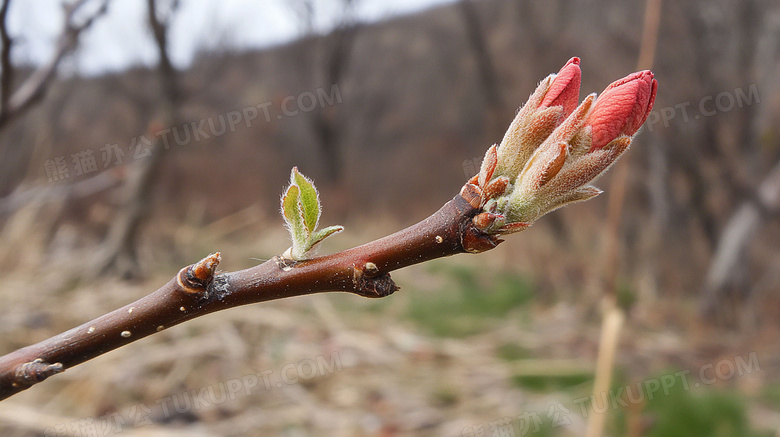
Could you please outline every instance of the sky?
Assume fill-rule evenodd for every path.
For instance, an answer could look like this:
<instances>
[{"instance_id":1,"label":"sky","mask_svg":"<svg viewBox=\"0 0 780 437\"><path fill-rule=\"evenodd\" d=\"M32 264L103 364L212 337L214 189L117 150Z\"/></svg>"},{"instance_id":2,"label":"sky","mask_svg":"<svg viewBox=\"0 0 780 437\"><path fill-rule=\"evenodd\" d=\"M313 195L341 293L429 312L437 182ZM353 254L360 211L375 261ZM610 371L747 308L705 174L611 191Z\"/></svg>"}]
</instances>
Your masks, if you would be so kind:
<instances>
[{"instance_id":1,"label":"sky","mask_svg":"<svg viewBox=\"0 0 780 437\"><path fill-rule=\"evenodd\" d=\"M265 47L286 42L301 36L305 28L294 6L297 0L181 0L170 31L170 47L172 60L177 67L186 67L199 50L226 47L238 49ZM121 70L140 64L150 66L156 62L156 51L146 21L146 0L110 0L108 13L97 21L82 35L79 51L62 66L67 72L92 75ZM12 55L14 64L40 64L51 57L56 38L62 27L62 0L13 0L10 6L8 20L9 33L15 42ZM355 15L361 21L374 21L427 8L454 0L356 0ZM327 32L340 16L342 0L313 0L316 32ZM85 5L84 13L97 9L98 0L91 0ZM157 0L163 6L167 0Z\"/></svg>"}]
</instances>

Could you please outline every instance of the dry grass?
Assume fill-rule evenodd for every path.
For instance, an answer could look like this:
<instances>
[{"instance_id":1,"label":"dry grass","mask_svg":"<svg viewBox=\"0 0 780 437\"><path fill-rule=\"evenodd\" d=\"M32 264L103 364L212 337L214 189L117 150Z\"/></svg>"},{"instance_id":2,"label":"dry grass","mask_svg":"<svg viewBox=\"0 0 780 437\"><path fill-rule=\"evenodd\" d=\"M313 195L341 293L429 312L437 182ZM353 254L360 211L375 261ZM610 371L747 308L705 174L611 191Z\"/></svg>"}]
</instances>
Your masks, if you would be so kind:
<instances>
[{"instance_id":1,"label":"dry grass","mask_svg":"<svg viewBox=\"0 0 780 437\"><path fill-rule=\"evenodd\" d=\"M99 417L124 417L123 435L328 435L332 436L457 435L509 416L518 432L522 412L537 412L545 422L537 435L582 435L586 423L574 401L588 395L599 335L598 322L588 286L587 240L579 236L565 252L541 225L478 258L465 255L407 269L395 275L403 290L382 301L371 301L348 295L319 295L266 303L216 313L173 328L78 366L0 404L0 430L3 435L30 436L58 430L74 436L91 426L84 418L97 418L98 430L104 423ZM157 222L142 247L149 276L138 283L91 279L83 273L96 243L67 236L72 232L62 227L54 237L52 248L44 250L44 223L28 218L42 212L29 205L0 234L5 285L0 290L0 351L4 352L46 338L143 295L169 279L184 264L215 248L223 251L225 269L243 268L286 248L286 237L276 222L270 231L264 218L250 209L199 228ZM778 428L780 419L763 395L769 382L776 381L777 352L767 353L770 335L748 337L707 331L692 320L684 303L640 298L630 311L618 353L619 381L639 381L669 369L698 369L701 365L757 350L762 369L754 374L717 383L718 388L752 400L750 412L759 426ZM352 227L324 250L336 250L378 236L397 225L383 223L371 228ZM522 287L516 278L529 278L531 301L505 300L500 287ZM549 430L549 406L559 403L570 409L568 425ZM281 374L304 375L310 363L329 364L314 377L292 384L282 383ZM204 388L206 403L177 412L170 401L185 402ZM216 403L230 382L243 384L234 399ZM268 373L271 387L245 385L260 371ZM610 412L612 422L629 410ZM533 296L540 288L550 289L545 296ZM466 287L470 280L478 285L476 291Z\"/></svg>"}]
</instances>

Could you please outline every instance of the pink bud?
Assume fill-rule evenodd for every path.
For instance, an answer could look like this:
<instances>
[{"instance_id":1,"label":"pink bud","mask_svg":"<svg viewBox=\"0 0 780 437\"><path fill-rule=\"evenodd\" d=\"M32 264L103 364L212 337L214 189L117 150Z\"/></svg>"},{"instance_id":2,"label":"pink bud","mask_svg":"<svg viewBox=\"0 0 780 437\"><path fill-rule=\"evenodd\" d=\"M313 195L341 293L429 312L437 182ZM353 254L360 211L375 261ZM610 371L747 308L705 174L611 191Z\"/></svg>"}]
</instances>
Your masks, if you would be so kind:
<instances>
[{"instance_id":1,"label":"pink bud","mask_svg":"<svg viewBox=\"0 0 780 437\"><path fill-rule=\"evenodd\" d=\"M651 71L646 70L633 73L624 78L614 82L607 87L598 98L586 124L592 127L592 142L591 151L600 149L622 134L630 136L634 134L646 120L653 106L657 89L657 83Z\"/></svg>"},{"instance_id":2,"label":"pink bud","mask_svg":"<svg viewBox=\"0 0 780 437\"><path fill-rule=\"evenodd\" d=\"M571 114L578 104L581 81L581 70L579 66L580 59L576 57L572 57L560 70L553 80L540 106L541 107L563 106L563 114L564 118Z\"/></svg>"}]
</instances>

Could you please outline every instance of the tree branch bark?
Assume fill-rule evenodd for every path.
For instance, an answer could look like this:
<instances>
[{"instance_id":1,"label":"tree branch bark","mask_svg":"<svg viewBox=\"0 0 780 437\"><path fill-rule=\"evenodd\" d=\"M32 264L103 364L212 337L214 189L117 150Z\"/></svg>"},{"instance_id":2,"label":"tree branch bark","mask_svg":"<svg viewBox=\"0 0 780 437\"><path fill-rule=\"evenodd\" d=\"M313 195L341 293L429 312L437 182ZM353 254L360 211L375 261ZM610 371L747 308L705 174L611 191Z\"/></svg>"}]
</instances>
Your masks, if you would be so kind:
<instances>
[{"instance_id":1,"label":"tree branch bark","mask_svg":"<svg viewBox=\"0 0 780 437\"><path fill-rule=\"evenodd\" d=\"M495 236L483 233L474 226L472 218L481 210L468 186L436 212L421 222L388 236L342 252L297 262L278 257L246 270L214 275L220 259L219 252L209 256L197 263L182 269L177 276L156 291L132 303L56 336L0 357L0 400L7 398L53 375L105 353L175 325L212 312L248 304L327 291L345 291L372 298L386 297L398 289L390 277L389 272L417 263L465 252L479 253L490 249L502 241Z\"/></svg>"}]
</instances>

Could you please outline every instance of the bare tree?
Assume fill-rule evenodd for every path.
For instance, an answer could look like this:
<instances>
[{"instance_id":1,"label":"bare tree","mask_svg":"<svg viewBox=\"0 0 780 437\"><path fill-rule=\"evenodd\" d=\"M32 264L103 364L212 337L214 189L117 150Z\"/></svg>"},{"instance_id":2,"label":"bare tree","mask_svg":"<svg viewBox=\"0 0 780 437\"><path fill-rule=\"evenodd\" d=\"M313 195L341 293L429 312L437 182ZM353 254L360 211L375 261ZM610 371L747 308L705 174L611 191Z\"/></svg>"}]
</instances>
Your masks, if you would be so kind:
<instances>
[{"instance_id":1,"label":"bare tree","mask_svg":"<svg viewBox=\"0 0 780 437\"><path fill-rule=\"evenodd\" d=\"M505 105L502 97L501 88L493 59L486 36L485 30L476 7L474 0L461 0L458 4L463 20L467 38L475 60L480 84L487 108L486 117L486 130L490 138L501 133L501 119Z\"/></svg>"},{"instance_id":2,"label":"bare tree","mask_svg":"<svg viewBox=\"0 0 780 437\"><path fill-rule=\"evenodd\" d=\"M764 224L780 206L780 163L770 168L765 164L775 162L778 156L768 151L760 139L763 125L767 124L768 105L759 105L758 99L745 104L727 120L734 135L724 135L724 122L711 117L704 121L706 143L717 160L719 183L726 188L734 213L726 216L721 211L706 207L705 196L692 196L700 204L697 209L704 218L705 228L713 249L713 253L701 293L701 307L704 315L718 323L736 323L738 304L746 301L753 289L748 271L749 267L747 247ZM775 40L768 45L776 47L779 34L768 21L759 0L746 0L730 15L721 16L720 20L730 20L735 30L726 37L734 41L732 50L713 59L713 42L723 38L722 22L715 18L703 19L704 14L691 14L691 20L703 36L700 50L702 62L710 62L701 66L701 77L707 77L705 69L721 73L709 76L708 91L712 96L731 87L729 82L737 78L768 95L777 80L771 73L760 76L759 71L769 71L778 59L776 50L761 50L765 44L762 38ZM688 164L688 168L699 168L690 175L700 181L695 186L703 192L713 185L702 173L701 156ZM719 58L726 58L729 65L717 67L716 63Z\"/></svg>"},{"instance_id":3,"label":"bare tree","mask_svg":"<svg viewBox=\"0 0 780 437\"><path fill-rule=\"evenodd\" d=\"M0 6L0 42L2 46L0 53L0 122L0 133L15 119L21 116L43 98L54 79L58 68L64 58L76 49L80 35L107 12L108 0L101 0L96 10L79 19L77 15L82 14L87 7L88 0L75 0L63 5L63 20L62 29L56 40L56 44L51 58L45 63L31 72L17 87L16 85L18 73L11 59L15 40L8 32L7 21L11 0L4 0ZM32 152L8 143L0 143L0 187L13 187L11 182L18 179L25 166L21 165Z\"/></svg>"},{"instance_id":4,"label":"bare tree","mask_svg":"<svg viewBox=\"0 0 780 437\"><path fill-rule=\"evenodd\" d=\"M745 201L730 218L722 233L705 280L702 299L702 310L708 317L717 317L719 321L733 322L734 316L732 303L746 299L751 289L747 274L747 249L763 225L780 210L780 162L778 162L769 174L759 186L756 194Z\"/></svg>"},{"instance_id":5,"label":"bare tree","mask_svg":"<svg viewBox=\"0 0 780 437\"><path fill-rule=\"evenodd\" d=\"M138 161L123 190L120 208L108 232L104 250L98 269L99 273L115 272L126 279L136 276L140 273L136 248L140 228L144 219L148 214L152 191L164 153L164 149L161 138L157 137L153 131L157 123L150 123L149 135L153 138L149 156ZM175 126L180 124L179 105L181 96L177 83L177 73L171 61L168 48L169 43L168 32L172 18L179 5L178 0L171 1L166 8L161 7L156 0L147 0L149 26L155 41L159 57L157 72L163 95L163 106L161 123Z\"/></svg>"},{"instance_id":6,"label":"bare tree","mask_svg":"<svg viewBox=\"0 0 780 437\"><path fill-rule=\"evenodd\" d=\"M328 34L315 40L304 48L299 64L305 76L304 80L314 86L329 89L342 83L347 73L352 49L360 26L353 13L358 0L338 0L336 5L340 10L340 17L333 30ZM343 178L343 164L346 155L342 145L341 128L339 124L338 107L332 106L309 113L312 133L322 161L325 167L325 179L333 183L340 183ZM301 0L289 3L299 17L304 34L309 36L313 35L316 13L312 0Z\"/></svg>"},{"instance_id":7,"label":"bare tree","mask_svg":"<svg viewBox=\"0 0 780 437\"><path fill-rule=\"evenodd\" d=\"M4 0L0 10L0 39L3 45L0 60L2 71L0 98L0 130L11 120L20 115L43 96L54 78L57 68L64 57L75 49L81 32L90 27L95 20L107 12L108 0L103 0L98 10L78 24L75 17L89 0L77 0L63 5L64 13L63 29L57 39L55 50L50 60L31 74L16 90L12 92L15 71L10 59L13 42L7 31L7 14L11 0Z\"/></svg>"}]
</instances>

